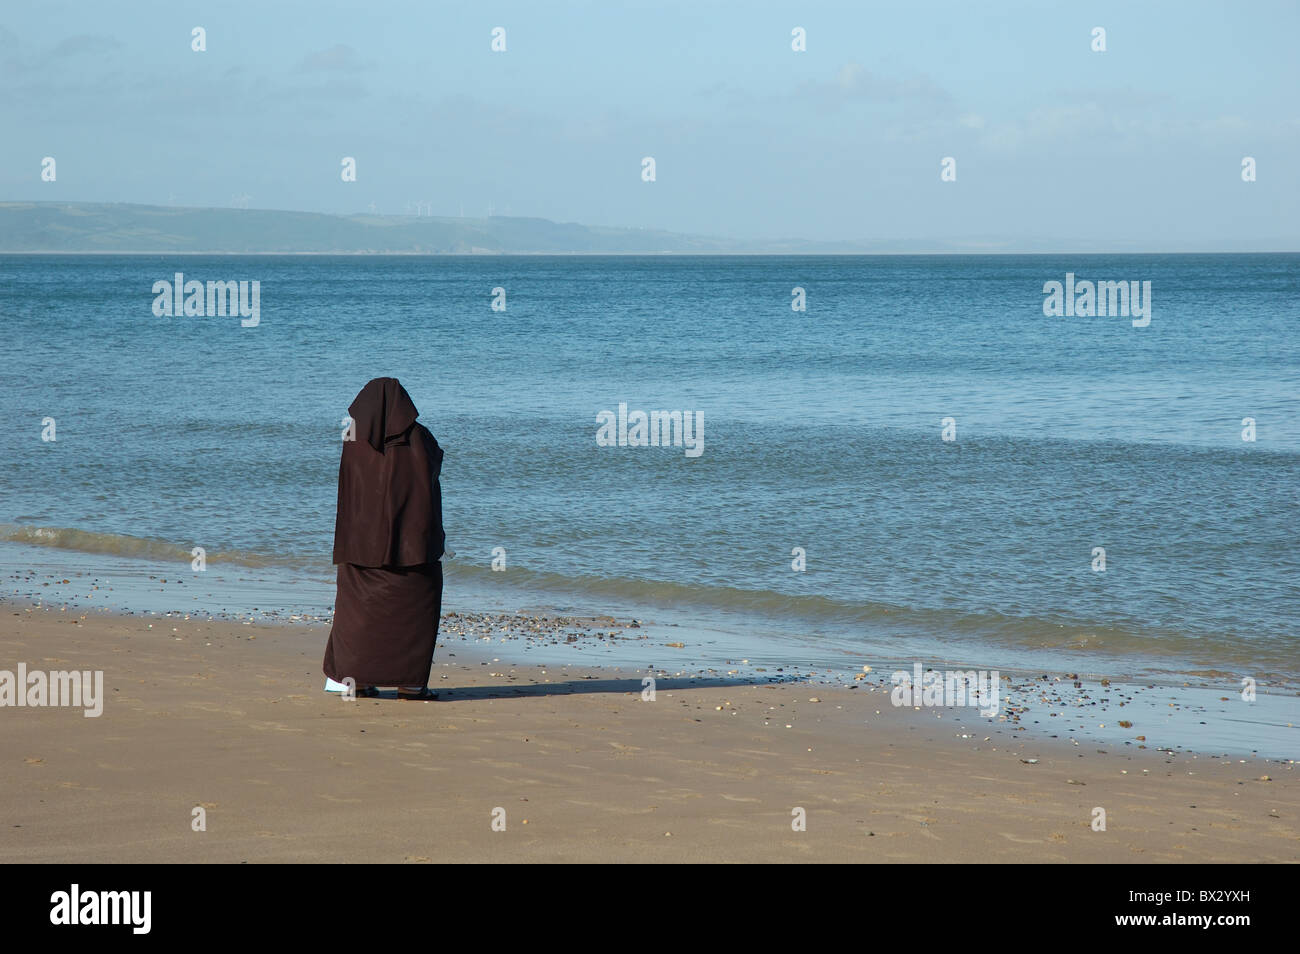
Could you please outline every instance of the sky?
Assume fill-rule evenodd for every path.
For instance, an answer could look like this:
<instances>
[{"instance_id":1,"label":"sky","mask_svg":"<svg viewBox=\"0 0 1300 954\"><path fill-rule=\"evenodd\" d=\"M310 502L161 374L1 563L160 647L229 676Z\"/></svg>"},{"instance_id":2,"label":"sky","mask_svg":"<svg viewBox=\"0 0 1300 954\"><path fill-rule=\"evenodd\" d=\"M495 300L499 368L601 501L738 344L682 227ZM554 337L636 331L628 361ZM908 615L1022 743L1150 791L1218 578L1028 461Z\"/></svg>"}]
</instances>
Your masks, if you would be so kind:
<instances>
[{"instance_id":1,"label":"sky","mask_svg":"<svg viewBox=\"0 0 1300 954\"><path fill-rule=\"evenodd\" d=\"M483 2L164 0L5 2L0 5L0 201L93 201L362 213L527 216L591 225L641 227L749 240L888 241L947 240L971 247L1061 239L1153 250L1192 242L1211 249L1300 250L1300 2L865 2ZM356 160L356 182L341 179L343 157ZM1255 159L1257 181L1242 181L1243 157ZM56 159L56 181L40 178L46 156ZM206 32L206 51L191 49L195 26ZM794 28L806 30L806 51L792 50ZM955 181L940 178L945 157L955 158ZM1105 28L1105 52L1093 51L1095 26ZM655 159L655 181L643 181L643 158ZM491 49L496 27L505 29L505 51Z\"/></svg>"}]
</instances>

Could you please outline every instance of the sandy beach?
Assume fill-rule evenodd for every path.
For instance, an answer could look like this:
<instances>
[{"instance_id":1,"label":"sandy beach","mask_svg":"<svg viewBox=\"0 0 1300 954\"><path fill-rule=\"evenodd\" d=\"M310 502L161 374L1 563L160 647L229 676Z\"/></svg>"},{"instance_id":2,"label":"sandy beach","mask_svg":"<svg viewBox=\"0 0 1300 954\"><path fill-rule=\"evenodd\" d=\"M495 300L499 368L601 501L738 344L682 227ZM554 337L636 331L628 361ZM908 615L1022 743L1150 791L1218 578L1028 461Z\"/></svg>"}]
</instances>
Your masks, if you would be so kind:
<instances>
[{"instance_id":1,"label":"sandy beach","mask_svg":"<svg viewBox=\"0 0 1300 954\"><path fill-rule=\"evenodd\" d=\"M643 700L643 669L519 664L504 650L451 639L434 656L438 702L337 698L321 692L320 660L326 629L130 616L6 604L0 629L6 668L103 670L103 714L88 719L78 707L0 709L2 859L6 862L472 862L529 861L760 862L1293 862L1300 859L1300 791L1293 762L1166 752L1051 738L950 709L894 708L882 690L657 672L654 701ZM1106 831L1092 830L1096 808L1105 810ZM807 830L793 830L802 808Z\"/></svg>"}]
</instances>

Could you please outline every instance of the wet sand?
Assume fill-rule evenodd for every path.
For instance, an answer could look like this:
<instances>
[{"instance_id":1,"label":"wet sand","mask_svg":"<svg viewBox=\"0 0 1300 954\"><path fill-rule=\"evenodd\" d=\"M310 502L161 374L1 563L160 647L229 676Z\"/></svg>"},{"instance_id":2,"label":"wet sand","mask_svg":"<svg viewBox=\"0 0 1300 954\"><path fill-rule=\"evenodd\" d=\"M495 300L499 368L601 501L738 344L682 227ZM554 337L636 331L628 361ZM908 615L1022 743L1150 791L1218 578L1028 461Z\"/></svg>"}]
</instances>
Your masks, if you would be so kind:
<instances>
[{"instance_id":1,"label":"wet sand","mask_svg":"<svg viewBox=\"0 0 1300 954\"><path fill-rule=\"evenodd\" d=\"M1300 860L1300 791L1293 762L1170 752L1038 734L964 709L894 708L883 688L812 684L800 675L655 672L655 700L642 700L644 669L583 664L581 646L568 665L520 663L517 648L450 640L437 652L431 682L442 694L437 702L337 698L321 692L325 628L126 616L0 604L0 669L104 670L104 714L87 719L80 708L0 708L0 860L82 862L613 861L1244 862ZM1097 807L1105 810L1106 831L1091 828ZM806 831L792 830L797 808L806 816ZM195 831L195 808L202 808L207 830Z\"/></svg>"}]
</instances>

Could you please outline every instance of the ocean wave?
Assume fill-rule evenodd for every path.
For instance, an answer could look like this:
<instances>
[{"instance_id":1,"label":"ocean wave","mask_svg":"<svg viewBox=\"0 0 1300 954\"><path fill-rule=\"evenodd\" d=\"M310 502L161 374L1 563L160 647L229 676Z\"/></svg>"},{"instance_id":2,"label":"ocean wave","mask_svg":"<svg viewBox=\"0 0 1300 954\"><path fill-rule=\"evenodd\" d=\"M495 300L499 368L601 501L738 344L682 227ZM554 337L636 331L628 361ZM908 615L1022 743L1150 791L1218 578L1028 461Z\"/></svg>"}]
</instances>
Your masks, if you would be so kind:
<instances>
[{"instance_id":1,"label":"ocean wave","mask_svg":"<svg viewBox=\"0 0 1300 954\"><path fill-rule=\"evenodd\" d=\"M182 561L188 564L192 561L194 545L159 539L84 530L73 528L18 525L0 525L0 540L17 543L89 553L163 562ZM225 563L257 568L277 565L289 567L301 565L301 560L241 550L205 550L204 559L209 563Z\"/></svg>"},{"instance_id":2,"label":"ocean wave","mask_svg":"<svg viewBox=\"0 0 1300 954\"><path fill-rule=\"evenodd\" d=\"M988 609L976 612L940 607L908 607L866 600L851 602L818 595L663 581L565 575L512 566L507 572L510 586L545 594L564 594L599 607L615 602L627 608L657 608L669 613L710 613L739 620L756 618L776 622L785 633L838 639L908 637L945 640L968 647L986 641L1014 653L1046 650L1068 654L1116 657L1138 656L1179 666L1194 664L1211 668L1296 675L1294 646L1286 640L1267 637L1250 638L1228 634L1193 635L1170 627L1151 629L1100 621L1015 614ZM501 575L481 566L453 562L446 566L450 585L466 584L483 592L502 587Z\"/></svg>"},{"instance_id":3,"label":"ocean wave","mask_svg":"<svg viewBox=\"0 0 1300 954\"><path fill-rule=\"evenodd\" d=\"M850 601L814 594L794 594L711 584L565 574L513 566L504 574L457 559L444 563L449 587L462 587L486 596L530 593L551 599L574 600L598 609L614 602L625 608L726 617L739 621L760 619L778 624L783 631L810 636L883 638L909 636L977 643L985 639L1011 650L1048 650L1112 656L1142 655L1230 671L1245 664L1293 674L1295 650L1283 641L1227 635L1193 635L1170 628L1155 630L1097 621L1015 614L989 609L976 612L942 607L911 607L866 600ZM72 528L0 524L0 541L145 561L191 563L193 546L173 541ZM312 557L232 549L205 552L208 564L279 570L296 578L307 569L323 574L330 571L322 553Z\"/></svg>"}]
</instances>

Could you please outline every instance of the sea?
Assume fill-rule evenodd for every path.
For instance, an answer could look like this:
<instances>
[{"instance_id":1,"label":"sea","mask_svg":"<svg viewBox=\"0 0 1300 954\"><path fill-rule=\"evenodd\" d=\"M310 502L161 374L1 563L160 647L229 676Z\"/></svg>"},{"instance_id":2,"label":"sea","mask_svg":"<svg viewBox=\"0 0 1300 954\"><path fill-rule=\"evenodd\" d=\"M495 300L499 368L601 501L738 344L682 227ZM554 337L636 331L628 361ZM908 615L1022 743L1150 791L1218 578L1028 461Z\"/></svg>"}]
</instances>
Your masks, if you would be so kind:
<instances>
[{"instance_id":1,"label":"sea","mask_svg":"<svg viewBox=\"0 0 1300 954\"><path fill-rule=\"evenodd\" d=\"M370 377L399 377L446 454L441 477L447 538L446 607L615 616L712 634L721 654L828 667L881 657L957 660L979 668L1051 666L1141 679L1155 674L1211 685L1300 686L1300 254L757 256L81 255L0 255L0 594L39 599L42 580L78 572L83 599L120 609L327 620L333 603L331 555L338 462L348 404ZM207 312L207 282L257 282L257 320ZM667 424L659 447L619 437L638 412L682 412L695 447ZM204 284L203 314L174 314L176 275ZM1101 286L1106 315L1081 300L1083 287L1121 282L1145 314L1118 314L1117 286ZM1065 312L1051 304L1053 281L1073 292Z\"/></svg>"}]
</instances>

